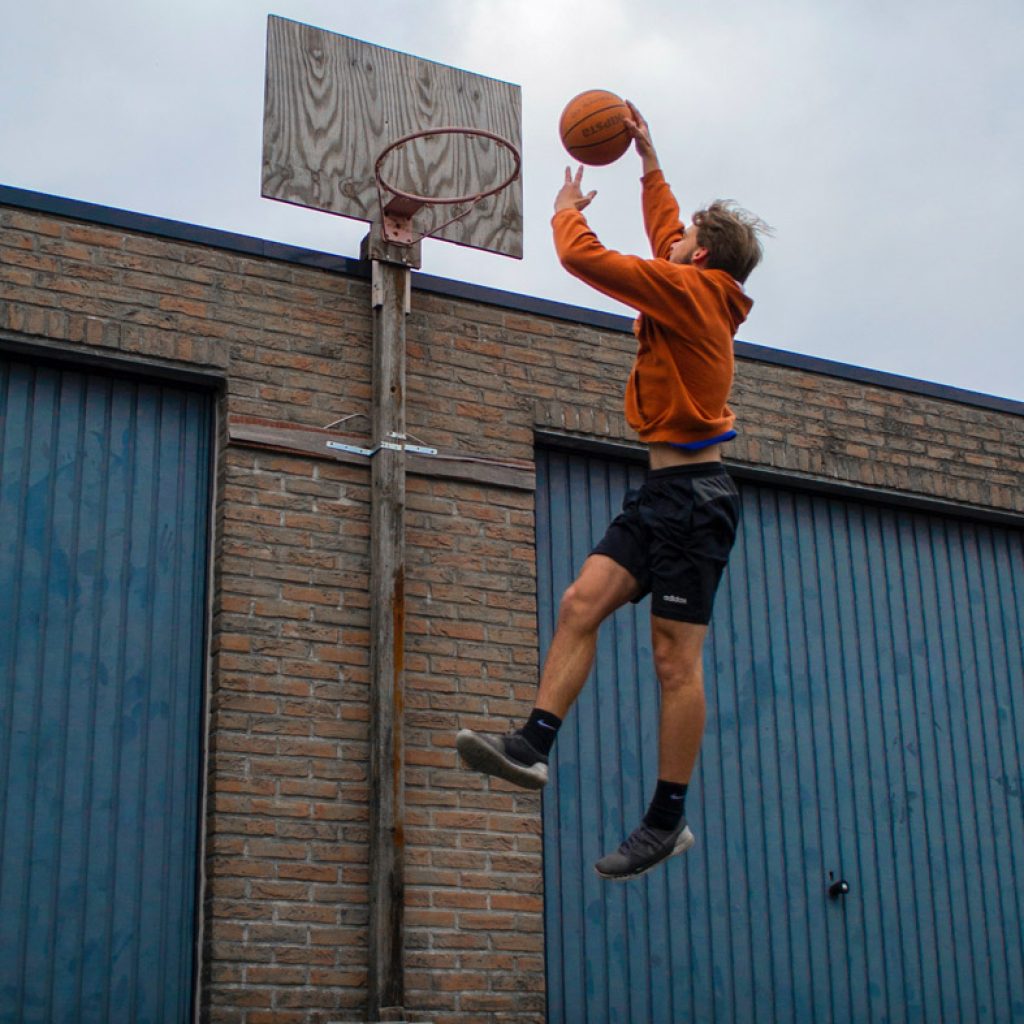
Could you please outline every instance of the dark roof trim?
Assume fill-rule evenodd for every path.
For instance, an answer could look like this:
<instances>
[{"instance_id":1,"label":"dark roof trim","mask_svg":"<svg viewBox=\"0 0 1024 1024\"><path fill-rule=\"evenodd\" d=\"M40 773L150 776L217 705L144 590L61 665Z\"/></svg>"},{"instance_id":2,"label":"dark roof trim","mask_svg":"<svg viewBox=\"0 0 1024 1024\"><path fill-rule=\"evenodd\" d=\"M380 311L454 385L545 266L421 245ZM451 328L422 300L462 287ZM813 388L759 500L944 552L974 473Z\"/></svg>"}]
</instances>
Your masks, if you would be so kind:
<instances>
[{"instance_id":1,"label":"dark roof trim","mask_svg":"<svg viewBox=\"0 0 1024 1024\"><path fill-rule=\"evenodd\" d=\"M246 255L282 261L353 276L369 277L368 267L360 260L261 239L144 214L135 213L101 205L0 185L0 204L179 241L183 241Z\"/></svg>"},{"instance_id":2,"label":"dark roof trim","mask_svg":"<svg viewBox=\"0 0 1024 1024\"><path fill-rule=\"evenodd\" d=\"M881 371L737 340L735 344L736 358L786 367L846 380L1020 416L1024 416L1024 402L985 394ZM625 333L632 333L633 318L446 279L418 273L413 279L414 288L431 293L480 302L490 305Z\"/></svg>"},{"instance_id":3,"label":"dark roof trim","mask_svg":"<svg viewBox=\"0 0 1024 1024\"><path fill-rule=\"evenodd\" d=\"M955 387L868 368L864 368L824 358L789 352L747 342L737 342L735 351L738 358L793 368L851 381L1015 415L1024 417L1024 401L989 395Z\"/></svg>"},{"instance_id":4,"label":"dark roof trim","mask_svg":"<svg viewBox=\"0 0 1024 1024\"><path fill-rule=\"evenodd\" d=\"M0 205L6 205L264 258L286 262L362 278L370 276L367 265L361 260L157 217L11 187L0 185ZM737 357L1014 415L1024 416L1024 402L797 353L737 340L735 349ZM610 313L415 272L412 284L417 290L446 297L470 301L614 331L632 332L632 318Z\"/></svg>"}]
</instances>

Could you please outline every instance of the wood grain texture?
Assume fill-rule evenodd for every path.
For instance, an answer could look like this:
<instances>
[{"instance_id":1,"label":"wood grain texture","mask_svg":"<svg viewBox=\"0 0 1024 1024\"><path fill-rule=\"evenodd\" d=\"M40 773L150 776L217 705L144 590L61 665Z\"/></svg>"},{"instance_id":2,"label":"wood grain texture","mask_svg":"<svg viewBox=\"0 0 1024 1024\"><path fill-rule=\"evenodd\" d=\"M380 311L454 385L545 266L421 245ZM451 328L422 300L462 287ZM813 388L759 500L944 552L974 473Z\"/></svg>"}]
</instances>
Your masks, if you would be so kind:
<instances>
[{"instance_id":1,"label":"wood grain texture","mask_svg":"<svg viewBox=\"0 0 1024 1024\"><path fill-rule=\"evenodd\" d=\"M521 150L521 89L514 85L273 16L268 19L262 178L262 196L366 221L378 219L378 197L373 167L380 152L403 135L433 127L455 125L493 131ZM423 139L393 152L383 166L386 180L406 192L450 197L484 191L508 175L513 158L500 145L479 137L438 135ZM441 230L437 237L459 244L522 258L522 186L520 178L499 194L482 201L463 219ZM415 224L442 222L454 212L449 206L421 210Z\"/></svg>"},{"instance_id":2,"label":"wood grain texture","mask_svg":"<svg viewBox=\"0 0 1024 1024\"><path fill-rule=\"evenodd\" d=\"M380 1017L383 1008L400 1008L404 1001L404 768L405 498L406 458L404 450L381 448L373 459L371 472L370 615L370 860L368 999L371 1016ZM373 393L371 411L371 436L375 447L405 436L405 300L409 269L377 261L373 262Z\"/></svg>"}]
</instances>

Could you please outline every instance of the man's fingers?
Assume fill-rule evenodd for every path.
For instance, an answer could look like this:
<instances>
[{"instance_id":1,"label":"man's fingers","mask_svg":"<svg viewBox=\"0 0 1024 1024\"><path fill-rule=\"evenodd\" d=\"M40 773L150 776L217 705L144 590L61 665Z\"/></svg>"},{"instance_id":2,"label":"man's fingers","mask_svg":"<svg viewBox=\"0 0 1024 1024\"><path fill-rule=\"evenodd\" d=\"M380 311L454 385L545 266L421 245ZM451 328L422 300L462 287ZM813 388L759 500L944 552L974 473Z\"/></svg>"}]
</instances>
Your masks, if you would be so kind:
<instances>
[{"instance_id":1,"label":"man's fingers","mask_svg":"<svg viewBox=\"0 0 1024 1024\"><path fill-rule=\"evenodd\" d=\"M555 204L556 211L574 207L578 210L584 209L598 193L594 189L584 196L580 187L584 168L581 164L574 174L570 167L566 167L564 184L556 197Z\"/></svg>"},{"instance_id":2,"label":"man's fingers","mask_svg":"<svg viewBox=\"0 0 1024 1024\"><path fill-rule=\"evenodd\" d=\"M646 122L636 106L631 102L633 101L625 100L626 104L632 116L632 120L639 126L646 127Z\"/></svg>"}]
</instances>

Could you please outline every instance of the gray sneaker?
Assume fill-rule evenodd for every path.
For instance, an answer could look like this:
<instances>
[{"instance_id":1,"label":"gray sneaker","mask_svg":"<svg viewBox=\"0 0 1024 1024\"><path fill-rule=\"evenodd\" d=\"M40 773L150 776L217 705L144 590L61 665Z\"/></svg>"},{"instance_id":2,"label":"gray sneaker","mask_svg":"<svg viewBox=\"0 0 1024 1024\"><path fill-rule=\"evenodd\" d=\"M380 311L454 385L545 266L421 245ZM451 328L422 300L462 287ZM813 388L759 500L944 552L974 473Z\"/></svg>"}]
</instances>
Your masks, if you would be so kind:
<instances>
[{"instance_id":1,"label":"gray sneaker","mask_svg":"<svg viewBox=\"0 0 1024 1024\"><path fill-rule=\"evenodd\" d=\"M686 851L694 845L695 838L684 817L676 829L666 831L652 828L642 823L632 832L616 851L601 858L595 865L596 872L603 878L615 880L624 880L641 876L668 858Z\"/></svg>"},{"instance_id":2,"label":"gray sneaker","mask_svg":"<svg viewBox=\"0 0 1024 1024\"><path fill-rule=\"evenodd\" d=\"M548 777L548 758L540 753L521 735L514 732L502 737L479 734L464 728L456 736L456 747L463 760L472 768L483 773L496 776L526 789L540 789L546 784Z\"/></svg>"}]
</instances>

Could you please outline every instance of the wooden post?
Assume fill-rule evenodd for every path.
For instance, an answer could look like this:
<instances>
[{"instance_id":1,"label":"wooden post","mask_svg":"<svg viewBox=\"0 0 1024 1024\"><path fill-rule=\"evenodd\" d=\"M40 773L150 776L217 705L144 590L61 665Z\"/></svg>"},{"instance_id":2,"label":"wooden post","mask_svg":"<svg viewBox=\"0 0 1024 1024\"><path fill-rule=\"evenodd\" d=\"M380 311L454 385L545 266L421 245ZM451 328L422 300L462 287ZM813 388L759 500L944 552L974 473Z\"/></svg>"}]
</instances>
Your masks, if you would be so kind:
<instances>
[{"instance_id":1,"label":"wooden post","mask_svg":"<svg viewBox=\"0 0 1024 1024\"><path fill-rule=\"evenodd\" d=\"M372 446L378 449L372 459L370 599L371 603L370 790L370 894L368 1008L371 1021L404 1019L403 922L404 884L404 752L403 736L405 596L404 591L405 427L405 326L410 290L410 266L419 266L419 247L398 249L382 241L376 228L364 243L363 256L372 260L373 345Z\"/></svg>"}]
</instances>

